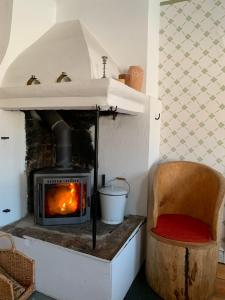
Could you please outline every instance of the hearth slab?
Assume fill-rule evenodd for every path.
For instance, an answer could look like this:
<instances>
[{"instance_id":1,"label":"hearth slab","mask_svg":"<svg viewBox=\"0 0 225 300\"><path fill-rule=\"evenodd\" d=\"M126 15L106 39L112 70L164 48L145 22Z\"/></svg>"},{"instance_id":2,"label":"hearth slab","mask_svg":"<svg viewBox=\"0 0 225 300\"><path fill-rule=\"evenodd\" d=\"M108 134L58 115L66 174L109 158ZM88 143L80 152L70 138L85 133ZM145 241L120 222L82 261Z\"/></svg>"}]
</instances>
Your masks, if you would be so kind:
<instances>
[{"instance_id":1,"label":"hearth slab","mask_svg":"<svg viewBox=\"0 0 225 300\"><path fill-rule=\"evenodd\" d=\"M117 225L111 225L105 224L100 221L97 224L97 245L95 250L92 249L92 224L90 221L82 224L75 225L42 226L34 224L34 219L32 215L29 215L19 221L2 228L2 230L20 238L27 237L33 238L66 248L77 251L111 261L116 254L135 229L140 226L145 222L145 217L131 215L125 218L124 223Z\"/></svg>"},{"instance_id":2,"label":"hearth slab","mask_svg":"<svg viewBox=\"0 0 225 300\"><path fill-rule=\"evenodd\" d=\"M106 238L118 234L124 230L127 232L128 223L132 220L140 220L127 239L119 239L123 244L111 260L100 258L83 252L77 251L28 236L18 237L14 235L14 239L17 249L35 260L35 266L36 290L55 299L66 300L82 299L85 300L123 300L126 294L144 261L145 253L145 236L146 236L144 219L136 216L129 216L122 225L116 226L112 232L107 234L104 230L102 234L98 236L98 244ZM113 241L108 245L106 241L107 249L109 251L109 245L113 246ZM10 230L24 228L16 228L15 223ZM66 234L61 232L61 239ZM104 249L104 242L101 244Z\"/></svg>"}]
</instances>

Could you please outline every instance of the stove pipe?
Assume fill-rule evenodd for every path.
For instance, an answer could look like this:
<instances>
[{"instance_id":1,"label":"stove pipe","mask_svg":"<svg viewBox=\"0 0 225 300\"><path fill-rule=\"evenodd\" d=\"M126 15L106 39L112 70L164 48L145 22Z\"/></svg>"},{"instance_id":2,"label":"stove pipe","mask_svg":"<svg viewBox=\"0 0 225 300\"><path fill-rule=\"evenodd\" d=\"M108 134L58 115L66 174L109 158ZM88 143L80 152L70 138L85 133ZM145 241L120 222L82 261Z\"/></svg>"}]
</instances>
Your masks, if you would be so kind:
<instances>
[{"instance_id":1,"label":"stove pipe","mask_svg":"<svg viewBox=\"0 0 225 300\"><path fill-rule=\"evenodd\" d=\"M45 121L51 128L54 134L56 143L56 167L62 169L71 169L72 167L72 129L63 119L57 111L39 111L38 113L43 121Z\"/></svg>"}]
</instances>

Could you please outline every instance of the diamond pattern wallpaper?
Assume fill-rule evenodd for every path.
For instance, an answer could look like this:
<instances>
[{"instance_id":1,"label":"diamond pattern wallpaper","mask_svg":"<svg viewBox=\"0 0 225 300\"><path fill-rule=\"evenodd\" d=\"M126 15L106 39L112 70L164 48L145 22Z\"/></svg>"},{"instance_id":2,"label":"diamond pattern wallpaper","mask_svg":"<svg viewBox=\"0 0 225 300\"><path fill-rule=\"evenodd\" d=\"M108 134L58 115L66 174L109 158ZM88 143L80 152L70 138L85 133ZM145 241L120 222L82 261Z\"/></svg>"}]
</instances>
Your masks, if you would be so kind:
<instances>
[{"instance_id":1,"label":"diamond pattern wallpaper","mask_svg":"<svg viewBox=\"0 0 225 300\"><path fill-rule=\"evenodd\" d=\"M192 0L190 1L161 7L160 55L160 79L159 83L160 87L160 99L163 105L160 152L162 160L190 160L204 163L213 167L225 175L225 0Z\"/></svg>"}]
</instances>

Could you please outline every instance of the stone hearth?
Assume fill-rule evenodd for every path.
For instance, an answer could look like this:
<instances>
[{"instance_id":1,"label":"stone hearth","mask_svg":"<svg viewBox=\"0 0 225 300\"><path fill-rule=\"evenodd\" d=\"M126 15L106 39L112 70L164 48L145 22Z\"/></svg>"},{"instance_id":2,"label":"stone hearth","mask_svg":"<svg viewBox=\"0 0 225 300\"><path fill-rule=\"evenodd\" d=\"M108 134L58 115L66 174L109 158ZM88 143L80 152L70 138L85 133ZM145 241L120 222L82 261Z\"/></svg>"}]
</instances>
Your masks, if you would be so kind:
<instances>
[{"instance_id":1,"label":"stone hearth","mask_svg":"<svg viewBox=\"0 0 225 300\"><path fill-rule=\"evenodd\" d=\"M117 225L111 225L105 224L100 221L97 224L97 245L95 250L92 249L92 224L90 221L80 225L41 226L34 224L33 218L32 214L19 221L4 227L3 231L10 233L14 236L21 238L27 236L56 245L87 254L111 261L131 235L134 230L138 227L141 227L145 222L145 218L140 216L135 216L131 215L125 218L124 223Z\"/></svg>"}]
</instances>

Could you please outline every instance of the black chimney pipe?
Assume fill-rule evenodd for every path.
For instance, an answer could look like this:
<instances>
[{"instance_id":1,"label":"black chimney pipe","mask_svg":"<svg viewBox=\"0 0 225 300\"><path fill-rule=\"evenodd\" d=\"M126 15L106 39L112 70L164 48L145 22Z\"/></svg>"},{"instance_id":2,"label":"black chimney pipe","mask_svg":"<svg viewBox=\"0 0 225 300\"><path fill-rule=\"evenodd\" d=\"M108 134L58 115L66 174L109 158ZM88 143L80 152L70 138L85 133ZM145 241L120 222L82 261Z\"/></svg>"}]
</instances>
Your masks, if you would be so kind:
<instances>
[{"instance_id":1,"label":"black chimney pipe","mask_svg":"<svg viewBox=\"0 0 225 300\"><path fill-rule=\"evenodd\" d=\"M38 111L38 113L43 121L45 121L51 128L54 134L56 142L56 167L62 169L71 169L72 167L72 129L63 119L57 111Z\"/></svg>"}]
</instances>

